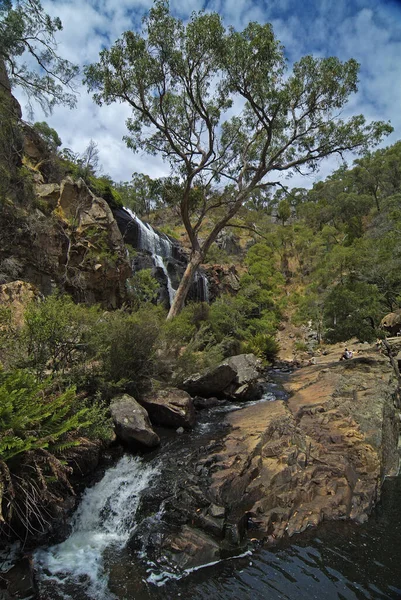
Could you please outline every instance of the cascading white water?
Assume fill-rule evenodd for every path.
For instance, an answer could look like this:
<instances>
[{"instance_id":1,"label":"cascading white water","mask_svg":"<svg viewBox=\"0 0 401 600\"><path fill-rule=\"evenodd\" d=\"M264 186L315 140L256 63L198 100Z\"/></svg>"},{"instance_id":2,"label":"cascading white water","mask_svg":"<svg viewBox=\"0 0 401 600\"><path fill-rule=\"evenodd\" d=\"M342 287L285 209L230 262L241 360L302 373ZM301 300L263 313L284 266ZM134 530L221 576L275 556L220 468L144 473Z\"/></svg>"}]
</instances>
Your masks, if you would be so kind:
<instances>
[{"instance_id":1,"label":"cascading white water","mask_svg":"<svg viewBox=\"0 0 401 600\"><path fill-rule=\"evenodd\" d=\"M76 586L84 586L87 597L99 600L109 600L113 597L107 589L107 575L104 571L103 557L105 552L112 547L115 551L123 548L128 540L133 528L134 519L141 495L158 472L155 466L145 462L139 457L124 456L114 467L107 470L102 480L86 491L78 508L72 519L72 533L64 542L46 549L39 549L34 556L35 565L39 572L39 581L56 583L60 596L66 600L75 600L75 595L69 595L69 590Z\"/></svg>"},{"instance_id":2,"label":"cascading white water","mask_svg":"<svg viewBox=\"0 0 401 600\"><path fill-rule=\"evenodd\" d=\"M161 256L154 254L151 256L156 267L160 267L163 271L166 277L167 282L167 286L169 297L170 307L172 303L176 292L177 291L173 288L170 277L168 273L167 269Z\"/></svg>"},{"instance_id":3,"label":"cascading white water","mask_svg":"<svg viewBox=\"0 0 401 600\"><path fill-rule=\"evenodd\" d=\"M129 213L138 226L139 230L139 243L140 249L150 252L151 254L167 258L172 256L172 242L165 236L160 235L154 231L151 225L143 223L130 209L124 208L125 211Z\"/></svg>"},{"instance_id":4,"label":"cascading white water","mask_svg":"<svg viewBox=\"0 0 401 600\"><path fill-rule=\"evenodd\" d=\"M198 286L198 295L201 301L208 303L209 303L209 286L207 277L201 271L197 271L195 275L195 282Z\"/></svg>"},{"instance_id":5,"label":"cascading white water","mask_svg":"<svg viewBox=\"0 0 401 600\"><path fill-rule=\"evenodd\" d=\"M151 254L154 265L162 269L166 277L170 306L174 298L176 291L172 284L171 279L165 264L164 259L173 258L173 245L167 236L161 235L155 232L151 225L144 223L128 208L123 208L132 218L138 226L138 249L147 251ZM204 273L196 271L194 282L197 287L196 299L209 303L209 287L208 280Z\"/></svg>"}]
</instances>

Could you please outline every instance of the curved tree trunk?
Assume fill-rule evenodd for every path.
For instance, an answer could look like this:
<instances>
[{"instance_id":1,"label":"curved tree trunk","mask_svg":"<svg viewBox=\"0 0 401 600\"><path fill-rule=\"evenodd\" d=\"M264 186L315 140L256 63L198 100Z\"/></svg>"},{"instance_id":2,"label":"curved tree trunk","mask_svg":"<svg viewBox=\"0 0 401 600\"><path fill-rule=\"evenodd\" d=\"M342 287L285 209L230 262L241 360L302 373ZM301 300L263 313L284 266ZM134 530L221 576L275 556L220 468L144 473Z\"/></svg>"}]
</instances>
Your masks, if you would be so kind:
<instances>
[{"instance_id":1,"label":"curved tree trunk","mask_svg":"<svg viewBox=\"0 0 401 600\"><path fill-rule=\"evenodd\" d=\"M168 314L167 319L168 321L178 315L182 310L184 306L186 298L195 276L196 271L202 261L203 257L200 252L194 252L186 268L175 295Z\"/></svg>"}]
</instances>

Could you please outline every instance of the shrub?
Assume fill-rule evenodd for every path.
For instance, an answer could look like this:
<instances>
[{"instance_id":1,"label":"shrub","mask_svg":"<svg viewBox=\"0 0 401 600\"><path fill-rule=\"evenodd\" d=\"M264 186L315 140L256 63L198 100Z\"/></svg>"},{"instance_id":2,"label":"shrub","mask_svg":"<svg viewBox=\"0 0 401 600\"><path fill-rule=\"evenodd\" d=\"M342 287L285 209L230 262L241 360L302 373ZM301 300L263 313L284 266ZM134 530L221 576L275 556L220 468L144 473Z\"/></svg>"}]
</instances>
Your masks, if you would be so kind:
<instances>
[{"instance_id":1,"label":"shrub","mask_svg":"<svg viewBox=\"0 0 401 600\"><path fill-rule=\"evenodd\" d=\"M243 352L249 353L253 353L260 358L269 362L273 362L277 356L279 349L279 345L275 338L266 334L260 333L243 343Z\"/></svg>"},{"instance_id":2,"label":"shrub","mask_svg":"<svg viewBox=\"0 0 401 600\"><path fill-rule=\"evenodd\" d=\"M152 275L152 269L142 269L134 274L128 281L127 283L129 299L132 306L137 309L143 304L156 301L159 288L159 283Z\"/></svg>"},{"instance_id":3,"label":"shrub","mask_svg":"<svg viewBox=\"0 0 401 600\"><path fill-rule=\"evenodd\" d=\"M221 346L219 345L214 345L200 352L195 350L190 343L177 358L174 363L174 372L172 378L172 383L175 385L180 385L186 378L195 373L200 372L208 368L212 368L218 365L224 358Z\"/></svg>"},{"instance_id":4,"label":"shrub","mask_svg":"<svg viewBox=\"0 0 401 600\"><path fill-rule=\"evenodd\" d=\"M23 340L26 346L27 357L24 366L31 367L39 378L43 378L46 372L64 374L76 364L81 364L85 360L88 349L85 338L100 316L100 310L96 307L89 308L81 305L77 305L67 296L54 295L46 298L43 302L30 304L25 314L25 325L22 332Z\"/></svg>"},{"instance_id":5,"label":"shrub","mask_svg":"<svg viewBox=\"0 0 401 600\"><path fill-rule=\"evenodd\" d=\"M103 381L112 383L115 390L125 390L135 393L141 393L149 384L155 372L155 355L160 334L161 324L164 314L160 308L148 305L131 314L129 314L121 310L105 314L102 321L92 333L91 343L98 354L100 373Z\"/></svg>"},{"instance_id":6,"label":"shrub","mask_svg":"<svg viewBox=\"0 0 401 600\"><path fill-rule=\"evenodd\" d=\"M0 374L0 523L21 527L31 533L38 528L44 529L46 524L46 505L60 501L57 489L66 487L72 491L68 478L70 470L61 459L65 450L79 443L78 436L99 437L99 434L106 437L107 421L105 407L98 402L88 405L77 396L73 387L68 388L64 392L54 391L50 386L49 380L40 383L30 372L19 370Z\"/></svg>"}]
</instances>

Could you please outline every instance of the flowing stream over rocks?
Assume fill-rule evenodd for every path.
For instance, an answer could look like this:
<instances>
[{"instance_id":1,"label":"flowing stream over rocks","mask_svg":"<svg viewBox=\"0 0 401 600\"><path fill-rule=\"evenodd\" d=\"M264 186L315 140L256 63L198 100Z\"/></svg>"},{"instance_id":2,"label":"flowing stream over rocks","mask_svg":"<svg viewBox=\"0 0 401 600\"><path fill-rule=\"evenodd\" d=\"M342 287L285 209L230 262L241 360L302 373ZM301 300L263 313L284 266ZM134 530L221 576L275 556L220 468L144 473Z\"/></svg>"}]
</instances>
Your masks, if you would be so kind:
<instances>
[{"instance_id":1,"label":"flowing stream over rocks","mask_svg":"<svg viewBox=\"0 0 401 600\"><path fill-rule=\"evenodd\" d=\"M137 456L124 455L115 466L108 469L102 479L85 493L71 523L71 535L63 542L53 547L38 549L34 558L38 575L41 600L134 600L190 598L194 600L248 600L280 599L296 600L315 598L322 600L401 599L401 502L401 477L389 479L381 503L368 523L362 525L346 522L326 523L268 549L250 536L246 544L217 561L204 560L201 567L177 568L152 550L168 527L174 527L174 523L164 521L186 476L184 467L189 454L201 454L205 447L215 444L228 432L224 415L253 405L285 399L286 392L278 384L269 384L262 399L254 402L222 404L201 412L194 431L177 435L174 431L160 430L163 435L161 449Z\"/></svg>"}]
</instances>

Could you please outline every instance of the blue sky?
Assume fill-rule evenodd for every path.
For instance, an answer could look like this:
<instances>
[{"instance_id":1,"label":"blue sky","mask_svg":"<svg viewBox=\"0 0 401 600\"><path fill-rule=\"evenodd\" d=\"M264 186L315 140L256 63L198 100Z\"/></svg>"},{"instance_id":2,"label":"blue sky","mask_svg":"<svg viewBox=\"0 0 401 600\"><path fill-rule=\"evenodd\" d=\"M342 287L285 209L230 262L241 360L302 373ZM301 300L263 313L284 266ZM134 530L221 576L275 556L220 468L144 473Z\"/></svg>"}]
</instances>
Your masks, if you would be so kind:
<instances>
[{"instance_id":1,"label":"blue sky","mask_svg":"<svg viewBox=\"0 0 401 600\"><path fill-rule=\"evenodd\" d=\"M290 64L306 54L318 56L338 56L342 61L353 57L361 64L359 90L350 100L347 115L364 113L367 119L390 120L395 130L385 143L390 144L401 138L401 0L206 0L169 0L174 14L185 20L193 11L203 9L220 12L226 24L242 30L249 21L271 22L277 38L283 43ZM84 87L80 85L77 109L72 111L58 106L50 117L45 117L38 107L35 111L35 120L45 120L57 130L65 146L81 153L92 138L98 143L103 171L117 181L130 179L132 172L144 172L153 177L168 175L168 168L161 160L141 154L133 154L121 140L126 131L125 122L130 112L127 106L115 105L101 108L95 105ZM59 54L82 66L97 60L100 49L116 40L125 30L139 26L142 16L152 4L152 0L42 0L45 11L61 17L64 29L58 36ZM338 166L337 158L325 161L319 174L312 177L294 180L292 184L310 187L316 178L322 178Z\"/></svg>"}]
</instances>

